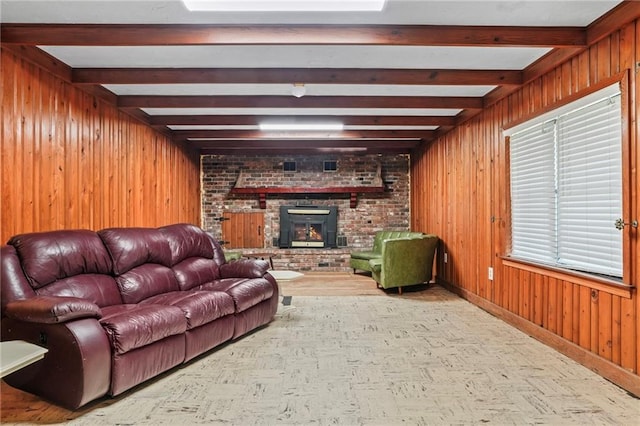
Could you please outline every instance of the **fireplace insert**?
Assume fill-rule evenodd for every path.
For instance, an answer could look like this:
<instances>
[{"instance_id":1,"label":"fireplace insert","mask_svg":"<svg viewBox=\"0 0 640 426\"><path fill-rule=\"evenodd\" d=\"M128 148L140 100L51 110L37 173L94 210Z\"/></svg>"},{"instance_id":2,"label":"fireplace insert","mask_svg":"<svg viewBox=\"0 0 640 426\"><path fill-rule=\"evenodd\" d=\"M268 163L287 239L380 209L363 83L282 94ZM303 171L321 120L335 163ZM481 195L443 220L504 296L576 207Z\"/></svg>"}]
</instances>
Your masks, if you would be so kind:
<instances>
[{"instance_id":1,"label":"fireplace insert","mask_svg":"<svg viewBox=\"0 0 640 426\"><path fill-rule=\"evenodd\" d=\"M280 206L280 227L279 248L337 248L337 206Z\"/></svg>"}]
</instances>

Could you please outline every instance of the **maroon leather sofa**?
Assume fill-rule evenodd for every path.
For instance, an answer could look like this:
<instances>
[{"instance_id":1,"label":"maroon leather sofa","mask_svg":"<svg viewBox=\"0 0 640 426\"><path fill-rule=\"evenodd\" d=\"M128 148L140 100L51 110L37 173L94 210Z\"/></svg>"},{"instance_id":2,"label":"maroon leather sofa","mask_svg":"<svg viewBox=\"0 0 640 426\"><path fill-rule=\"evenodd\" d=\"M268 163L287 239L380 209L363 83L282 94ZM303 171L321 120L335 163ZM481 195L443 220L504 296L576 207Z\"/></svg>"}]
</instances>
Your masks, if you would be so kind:
<instances>
[{"instance_id":1,"label":"maroon leather sofa","mask_svg":"<svg viewBox=\"0 0 640 426\"><path fill-rule=\"evenodd\" d=\"M200 228L186 223L157 228L112 228L95 232L87 230L67 230L16 235L1 250L1 306L2 340L25 340L48 348L44 359L3 378L12 386L37 395L69 409L75 409L106 395L115 396L157 375L194 358L225 342L235 339L271 321L277 309L279 294L277 282L267 271L267 261L243 259L226 263L223 251L216 241Z\"/></svg>"}]
</instances>

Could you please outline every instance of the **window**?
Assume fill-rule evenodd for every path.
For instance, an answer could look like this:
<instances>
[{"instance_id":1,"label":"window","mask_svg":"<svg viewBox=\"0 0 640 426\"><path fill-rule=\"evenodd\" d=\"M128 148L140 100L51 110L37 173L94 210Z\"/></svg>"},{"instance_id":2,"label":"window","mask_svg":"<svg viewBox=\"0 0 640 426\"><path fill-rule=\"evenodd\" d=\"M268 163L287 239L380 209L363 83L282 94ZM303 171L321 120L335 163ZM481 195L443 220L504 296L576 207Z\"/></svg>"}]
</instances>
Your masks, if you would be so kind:
<instances>
[{"instance_id":1,"label":"window","mask_svg":"<svg viewBox=\"0 0 640 426\"><path fill-rule=\"evenodd\" d=\"M620 88L615 84L509 130L510 137L512 256L564 268L617 277L622 277L622 234L614 226L615 220L622 216L622 114Z\"/></svg>"},{"instance_id":2,"label":"window","mask_svg":"<svg viewBox=\"0 0 640 426\"><path fill-rule=\"evenodd\" d=\"M284 161L283 164L283 171L288 172L295 172L296 170L296 162L294 161Z\"/></svg>"}]
</instances>

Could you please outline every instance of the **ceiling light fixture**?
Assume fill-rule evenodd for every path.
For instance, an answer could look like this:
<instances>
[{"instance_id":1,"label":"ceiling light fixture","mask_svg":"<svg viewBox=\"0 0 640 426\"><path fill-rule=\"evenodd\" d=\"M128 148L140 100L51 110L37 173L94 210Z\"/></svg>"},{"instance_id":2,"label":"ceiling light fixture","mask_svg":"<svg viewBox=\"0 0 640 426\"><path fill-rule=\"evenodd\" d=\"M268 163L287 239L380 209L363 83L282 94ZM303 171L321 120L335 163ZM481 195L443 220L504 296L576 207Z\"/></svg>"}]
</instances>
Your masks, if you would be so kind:
<instances>
[{"instance_id":1,"label":"ceiling light fixture","mask_svg":"<svg viewBox=\"0 0 640 426\"><path fill-rule=\"evenodd\" d=\"M364 11L382 11L386 0L182 0L186 7L191 11L216 11L249 12L287 11L292 12L323 11L327 12Z\"/></svg>"},{"instance_id":2,"label":"ceiling light fixture","mask_svg":"<svg viewBox=\"0 0 640 426\"><path fill-rule=\"evenodd\" d=\"M302 83L294 83L292 88L291 91L292 95L298 98L304 96L306 92L306 88L304 84Z\"/></svg>"},{"instance_id":3,"label":"ceiling light fixture","mask_svg":"<svg viewBox=\"0 0 640 426\"><path fill-rule=\"evenodd\" d=\"M340 123L334 122L336 123L263 123L259 124L260 131L342 131L344 126Z\"/></svg>"}]
</instances>

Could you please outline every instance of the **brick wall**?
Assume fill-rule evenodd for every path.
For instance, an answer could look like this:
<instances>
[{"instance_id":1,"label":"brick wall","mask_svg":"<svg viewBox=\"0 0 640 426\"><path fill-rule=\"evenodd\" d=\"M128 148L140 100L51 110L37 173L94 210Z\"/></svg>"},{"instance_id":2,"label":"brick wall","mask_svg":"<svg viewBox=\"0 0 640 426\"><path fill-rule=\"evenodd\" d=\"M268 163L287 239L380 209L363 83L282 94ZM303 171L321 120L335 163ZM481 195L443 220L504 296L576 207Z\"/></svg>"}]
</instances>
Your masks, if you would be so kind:
<instances>
[{"instance_id":1,"label":"brick wall","mask_svg":"<svg viewBox=\"0 0 640 426\"><path fill-rule=\"evenodd\" d=\"M405 155L342 155L338 157L328 156L252 156L209 155L201 157L202 183L202 225L204 229L221 238L221 223L215 219L227 211L237 212L260 211L265 215L264 248L242 249L243 253L268 252L276 254L273 268L321 271L347 271L350 250L371 247L374 232L383 229L408 229L410 221L409 212L409 157ZM347 237L347 247L333 250L311 249L280 249L273 246L273 239L279 237L279 205L338 205L338 235ZM358 194L357 208L350 208L349 196L342 194L300 194L296 195L274 194L267 196L266 209L260 209L257 195L237 195L228 193L237 183L245 187L327 187L384 185L385 193ZM337 161L337 171L322 172L324 160ZM283 161L296 161L296 172L283 171Z\"/></svg>"}]
</instances>

